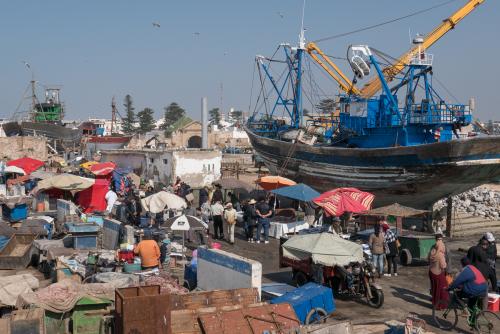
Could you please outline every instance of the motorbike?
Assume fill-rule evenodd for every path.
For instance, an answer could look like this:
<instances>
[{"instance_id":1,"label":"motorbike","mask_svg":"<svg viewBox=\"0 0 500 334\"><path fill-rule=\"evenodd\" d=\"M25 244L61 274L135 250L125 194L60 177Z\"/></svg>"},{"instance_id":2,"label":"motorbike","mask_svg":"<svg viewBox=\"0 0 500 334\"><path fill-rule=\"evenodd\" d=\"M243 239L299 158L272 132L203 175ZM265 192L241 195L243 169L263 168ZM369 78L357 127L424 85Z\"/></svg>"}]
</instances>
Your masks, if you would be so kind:
<instances>
[{"instance_id":1,"label":"motorbike","mask_svg":"<svg viewBox=\"0 0 500 334\"><path fill-rule=\"evenodd\" d=\"M333 291L336 297L345 298L355 298L359 299L366 298L368 305L374 308L380 308L384 302L384 295L381 286L375 283L375 275L376 271L374 266L369 262L363 261L365 262L353 262L346 266L334 266L334 276L329 278L329 284Z\"/></svg>"}]
</instances>

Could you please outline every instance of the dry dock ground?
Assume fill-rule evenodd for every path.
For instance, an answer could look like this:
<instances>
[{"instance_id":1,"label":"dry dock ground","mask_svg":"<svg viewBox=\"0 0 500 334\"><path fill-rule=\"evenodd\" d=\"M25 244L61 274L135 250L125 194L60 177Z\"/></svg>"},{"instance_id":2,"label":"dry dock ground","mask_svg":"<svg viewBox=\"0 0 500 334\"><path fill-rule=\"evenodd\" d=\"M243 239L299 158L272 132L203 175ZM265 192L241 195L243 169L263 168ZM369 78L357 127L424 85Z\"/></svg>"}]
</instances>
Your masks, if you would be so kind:
<instances>
[{"instance_id":1,"label":"dry dock ground","mask_svg":"<svg viewBox=\"0 0 500 334\"><path fill-rule=\"evenodd\" d=\"M385 299L383 307L379 309L374 309L361 302L336 300L337 309L334 314L334 319L348 319L354 324L382 324L386 321L393 320L403 321L409 313L414 313L427 322L427 329L435 333L450 333L438 330L433 325L431 303L429 288L428 268L426 264L406 266L398 266L399 277L384 277L377 281L383 287ZM279 244L278 240L270 238L270 244L262 244L249 243L244 240L240 230L237 234L236 243L232 246L223 242L223 249L261 262L263 266L263 282L276 282L292 284L290 268L280 269L278 265L278 250ZM466 254L458 249L467 249L478 242L480 235L463 238L457 238L445 241L451 252L453 270L458 272L460 268L460 258ZM453 333L471 333L464 318L460 318L458 327ZM497 269L497 276L500 277L500 270Z\"/></svg>"}]
</instances>

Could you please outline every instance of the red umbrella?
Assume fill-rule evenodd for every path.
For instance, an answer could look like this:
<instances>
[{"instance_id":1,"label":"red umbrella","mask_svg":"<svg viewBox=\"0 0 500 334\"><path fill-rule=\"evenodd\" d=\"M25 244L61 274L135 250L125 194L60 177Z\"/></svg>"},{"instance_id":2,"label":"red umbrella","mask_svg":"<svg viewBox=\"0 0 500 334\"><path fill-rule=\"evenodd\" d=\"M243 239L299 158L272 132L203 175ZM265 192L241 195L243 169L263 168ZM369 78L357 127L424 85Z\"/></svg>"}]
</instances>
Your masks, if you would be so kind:
<instances>
[{"instance_id":1,"label":"red umbrella","mask_svg":"<svg viewBox=\"0 0 500 334\"><path fill-rule=\"evenodd\" d=\"M107 175L113 172L116 168L116 164L112 162L103 162L105 163L100 163L94 164L89 167L90 170L94 175L101 176Z\"/></svg>"},{"instance_id":2,"label":"red umbrella","mask_svg":"<svg viewBox=\"0 0 500 334\"><path fill-rule=\"evenodd\" d=\"M346 212L350 212L357 213L369 210L374 199L374 195L370 193L361 191L355 188L339 188L323 193L312 201L322 207L330 215L335 216L339 216Z\"/></svg>"},{"instance_id":3,"label":"red umbrella","mask_svg":"<svg viewBox=\"0 0 500 334\"><path fill-rule=\"evenodd\" d=\"M15 166L20 168L24 170L27 175L30 174L44 165L44 162L39 160L27 157L23 158L17 159L16 160L12 160L7 162L7 166Z\"/></svg>"}]
</instances>

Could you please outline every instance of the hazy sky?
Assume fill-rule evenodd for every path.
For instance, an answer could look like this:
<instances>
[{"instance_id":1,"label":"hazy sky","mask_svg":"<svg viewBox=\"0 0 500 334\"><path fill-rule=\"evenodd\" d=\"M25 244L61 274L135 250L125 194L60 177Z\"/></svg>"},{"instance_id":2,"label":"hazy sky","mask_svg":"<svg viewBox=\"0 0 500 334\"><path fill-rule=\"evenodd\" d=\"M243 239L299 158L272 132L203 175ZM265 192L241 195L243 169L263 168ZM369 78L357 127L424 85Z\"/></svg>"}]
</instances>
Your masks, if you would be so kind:
<instances>
[{"instance_id":1,"label":"hazy sky","mask_svg":"<svg viewBox=\"0 0 500 334\"><path fill-rule=\"evenodd\" d=\"M299 30L302 0L208 0L159 1L92 0L80 1L58 0L35 1L19 0L0 0L0 39L1 43L0 70L0 117L7 118L15 111L32 76L22 61L30 63L37 80L44 85L62 85L62 97L66 105L67 119L83 119L89 117L110 117L111 98L115 95L121 112L125 94L131 94L137 111L147 106L155 109L157 119L163 114L163 107L174 101L184 107L192 117L199 118L201 96L208 96L209 107L220 106L222 82L223 87L223 108L248 109L255 54L271 55L280 42L296 42ZM461 102L467 102L472 95L476 98L476 115L483 119L500 119L498 103L500 73L498 36L500 32L500 2L487 0L429 51L435 55L434 68L436 75ZM438 0L361 0L357 1L309 0L306 9L305 22L307 40L313 40L388 20L443 2ZM409 47L409 33L426 33L467 1L458 0L434 11L377 29L321 43L321 47L329 54L343 56L349 44L368 44L393 56L398 56ZM153 22L159 23L160 27L153 26ZM333 92L333 87L324 88ZM24 110L30 101L25 101Z\"/></svg>"}]
</instances>

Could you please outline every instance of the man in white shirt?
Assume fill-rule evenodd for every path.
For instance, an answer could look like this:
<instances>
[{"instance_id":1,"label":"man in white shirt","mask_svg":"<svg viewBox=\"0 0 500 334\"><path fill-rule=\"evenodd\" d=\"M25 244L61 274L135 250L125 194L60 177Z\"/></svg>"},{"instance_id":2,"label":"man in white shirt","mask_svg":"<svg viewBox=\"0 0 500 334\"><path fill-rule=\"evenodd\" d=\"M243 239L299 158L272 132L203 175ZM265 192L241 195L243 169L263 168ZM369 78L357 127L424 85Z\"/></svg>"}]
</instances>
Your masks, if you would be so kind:
<instances>
[{"instance_id":1,"label":"man in white shirt","mask_svg":"<svg viewBox=\"0 0 500 334\"><path fill-rule=\"evenodd\" d=\"M222 240L224 239L223 224L223 217L224 208L221 203L220 201L216 201L211 207L212 219L213 219L214 227L214 239Z\"/></svg>"},{"instance_id":2,"label":"man in white shirt","mask_svg":"<svg viewBox=\"0 0 500 334\"><path fill-rule=\"evenodd\" d=\"M106 194L105 197L106 202L107 202L106 212L109 216L111 214L113 207L116 202L118 198L117 194L110 188Z\"/></svg>"},{"instance_id":3,"label":"man in white shirt","mask_svg":"<svg viewBox=\"0 0 500 334\"><path fill-rule=\"evenodd\" d=\"M226 204L226 208L224 211L224 220L226 224L227 228L227 233L228 233L227 237L230 244L234 244L234 231L237 218L237 213L235 209L233 207L231 202L230 202Z\"/></svg>"}]
</instances>

